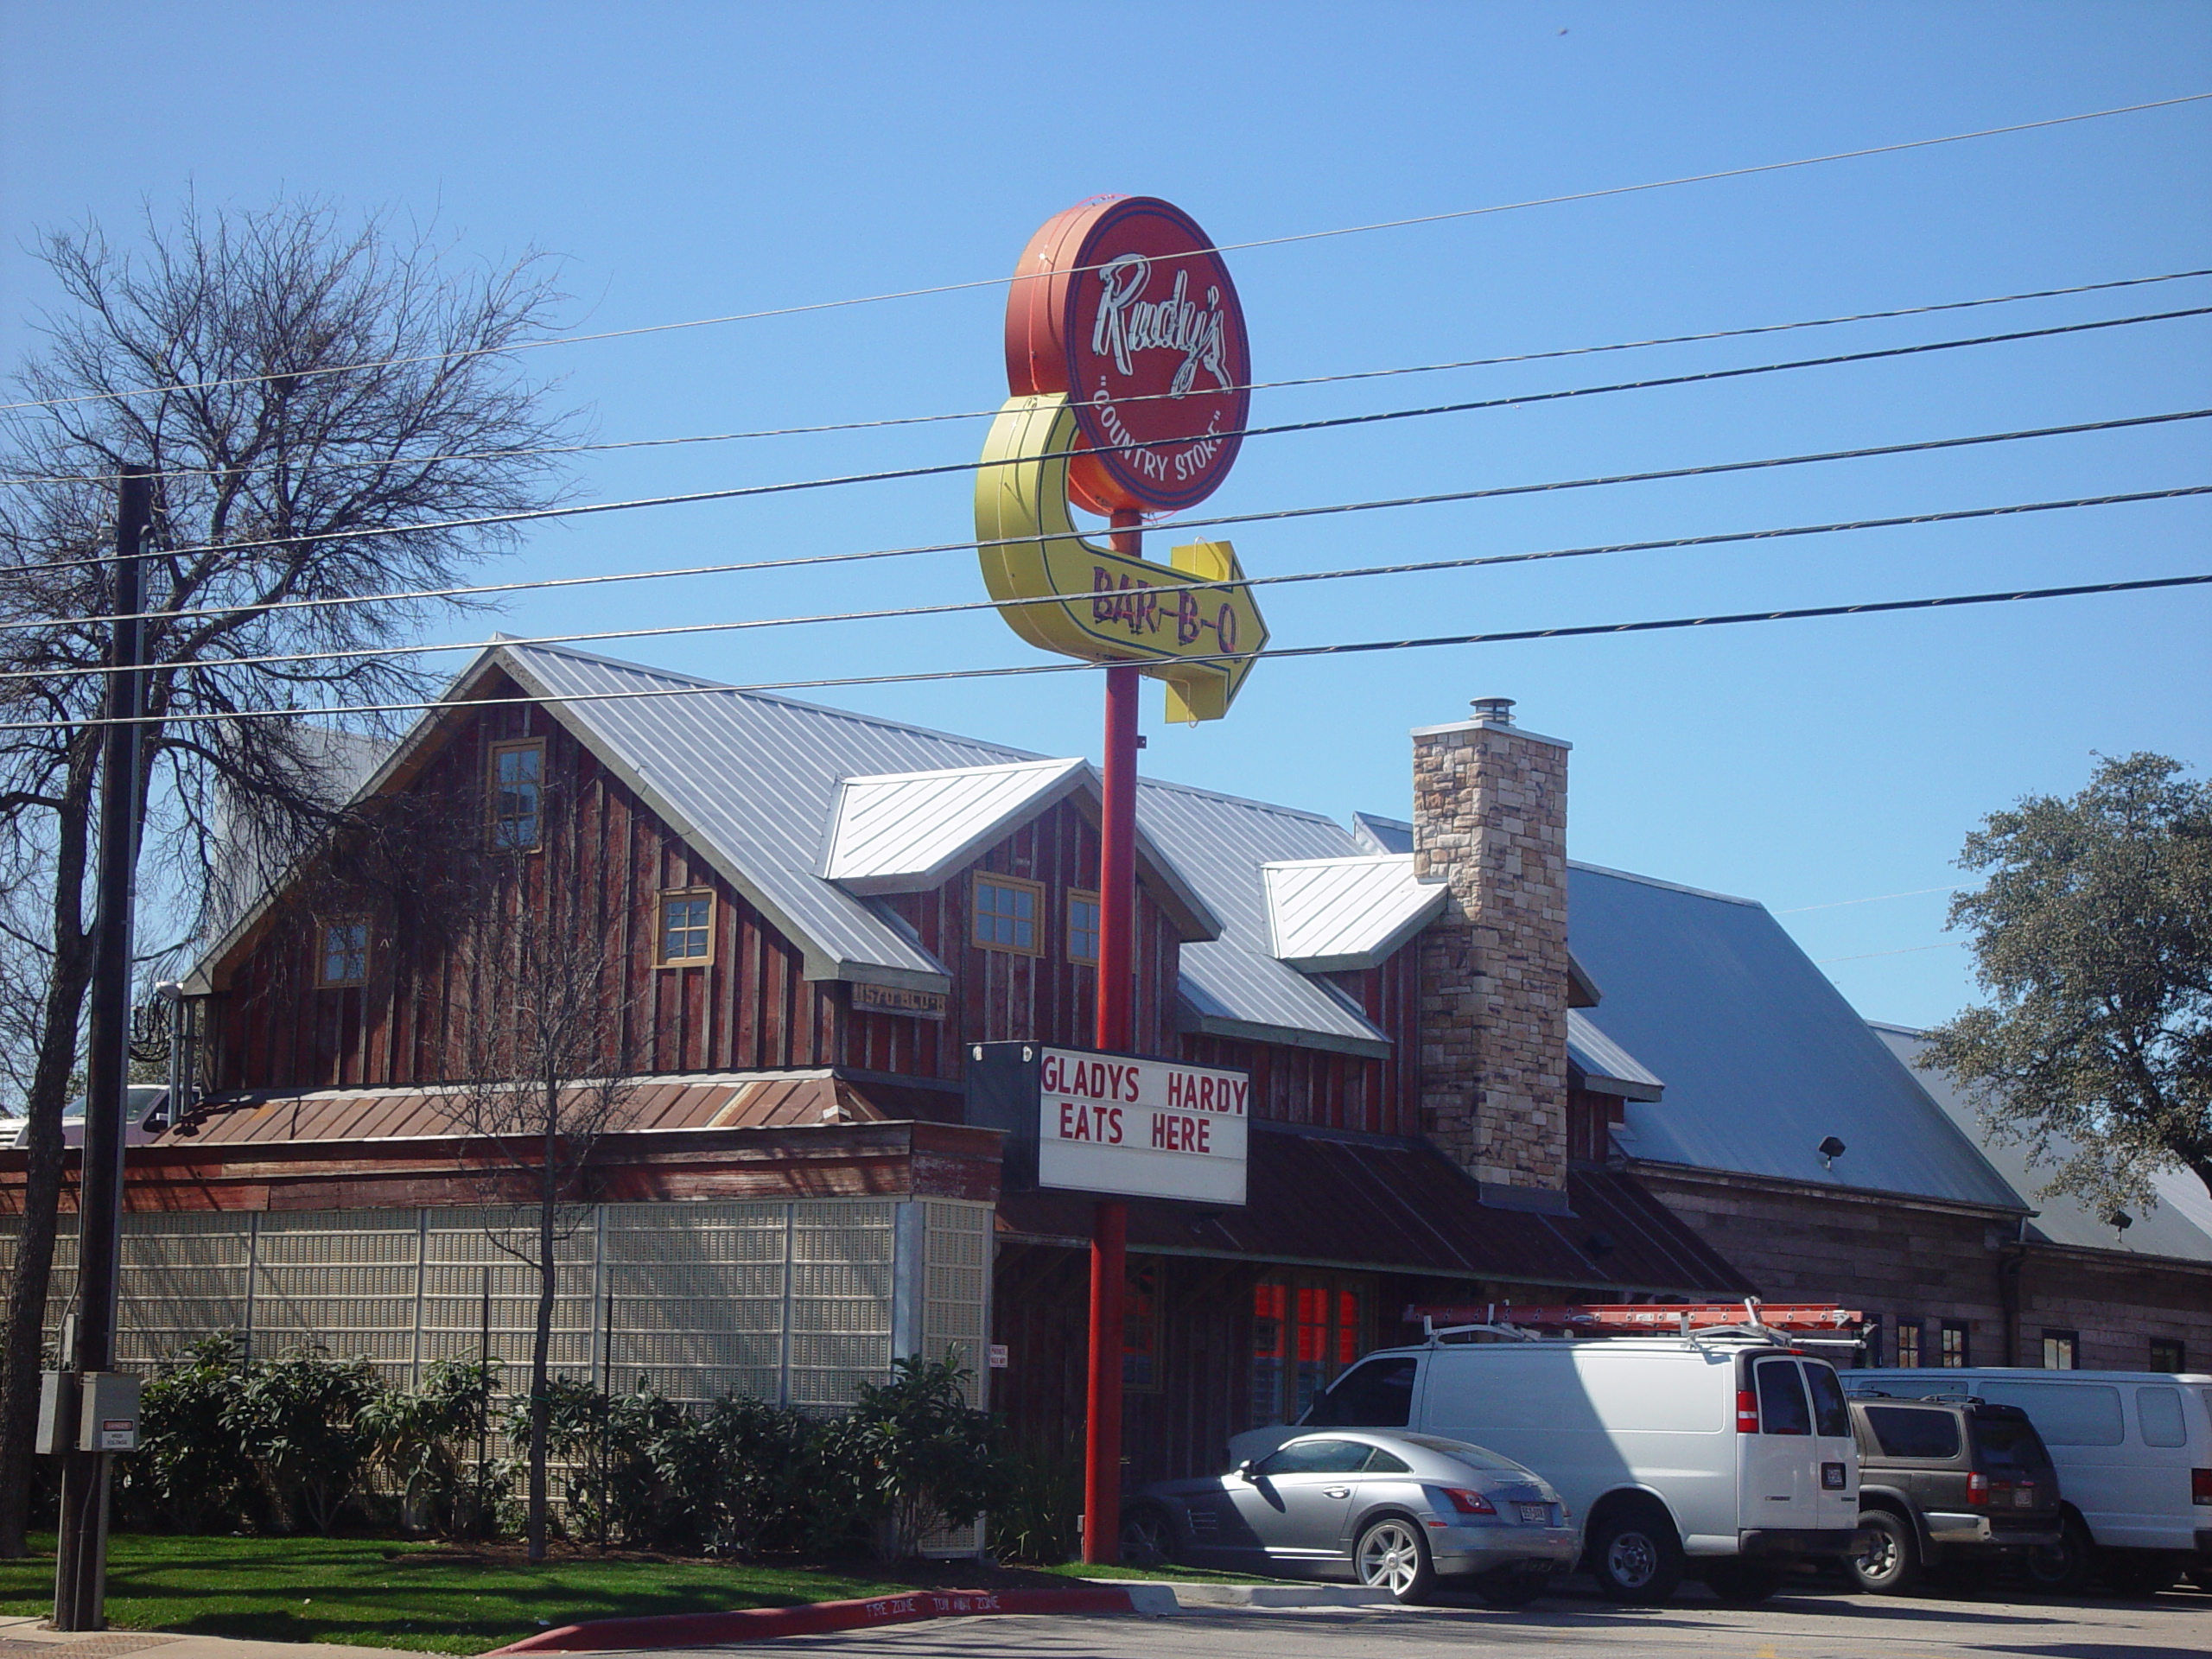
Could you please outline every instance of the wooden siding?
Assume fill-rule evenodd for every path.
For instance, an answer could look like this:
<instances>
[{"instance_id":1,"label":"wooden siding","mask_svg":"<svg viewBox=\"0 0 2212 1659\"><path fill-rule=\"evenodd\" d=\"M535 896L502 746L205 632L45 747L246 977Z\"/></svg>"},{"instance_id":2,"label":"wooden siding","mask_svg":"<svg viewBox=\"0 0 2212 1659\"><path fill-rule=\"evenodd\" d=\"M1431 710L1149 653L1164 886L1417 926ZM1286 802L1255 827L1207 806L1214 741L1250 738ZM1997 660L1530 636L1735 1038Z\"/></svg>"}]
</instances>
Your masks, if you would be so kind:
<instances>
[{"instance_id":1,"label":"wooden siding","mask_svg":"<svg viewBox=\"0 0 2212 1659\"><path fill-rule=\"evenodd\" d=\"M953 982L944 1021L852 1009L842 985L804 979L803 953L543 709L518 705L467 715L405 788L435 806L448 833L470 834L481 817L486 758L493 742L544 738L549 842L531 877L532 902L543 903L543 869L559 870L581 925L605 938L632 1070L646 1074L753 1071L839 1065L872 1072L956 1081L969 1042L1030 1039L1089 1046L1095 1039L1096 968L1067 959L1066 892L1096 889L1099 834L1085 804L1065 801L1016 830L935 891L883 899L947 967ZM211 1078L219 1090L379 1087L450 1077L454 1012L469 1005L454 954L433 927L409 927L372 899L330 894L327 884L311 899L302 890L228 975L216 1020ZM1180 946L1172 923L1149 893L1140 891L1136 1046L1155 1055L1178 1052L1173 1020ZM1026 878L1044 886L1044 953L1031 957L982 949L971 942L971 879L977 870ZM703 964L660 968L655 938L660 893L693 887L714 893L712 957ZM316 910L326 920L343 911L369 917L372 943L366 984L327 989L314 986Z\"/></svg>"},{"instance_id":2,"label":"wooden siding","mask_svg":"<svg viewBox=\"0 0 2212 1659\"><path fill-rule=\"evenodd\" d=\"M1300 1047L1250 1042L1198 1033L1185 1033L1181 1039L1183 1057L1195 1063L1248 1071L1253 1074L1254 1116L1267 1120L1403 1136L1420 1135L1417 946L1410 944L1376 969L1326 976L1351 996L1394 1046L1389 1058L1376 1059Z\"/></svg>"}]
</instances>

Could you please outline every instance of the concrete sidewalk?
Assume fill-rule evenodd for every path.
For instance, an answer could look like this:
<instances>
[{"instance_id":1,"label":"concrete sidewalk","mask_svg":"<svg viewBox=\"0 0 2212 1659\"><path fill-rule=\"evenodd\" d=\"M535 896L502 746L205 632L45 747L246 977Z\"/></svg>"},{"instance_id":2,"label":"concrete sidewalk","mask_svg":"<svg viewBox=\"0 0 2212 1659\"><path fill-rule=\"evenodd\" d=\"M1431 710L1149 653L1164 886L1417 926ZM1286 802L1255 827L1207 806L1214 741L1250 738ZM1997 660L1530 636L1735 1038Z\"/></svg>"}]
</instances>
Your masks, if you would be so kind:
<instances>
[{"instance_id":1,"label":"concrete sidewalk","mask_svg":"<svg viewBox=\"0 0 2212 1659\"><path fill-rule=\"evenodd\" d=\"M311 1651L332 1659L423 1659L421 1652L345 1645L276 1643L219 1637L112 1630L99 1632L65 1633L46 1629L39 1617L0 1618L0 1659L112 1659L143 1653L158 1659L301 1659Z\"/></svg>"}]
</instances>

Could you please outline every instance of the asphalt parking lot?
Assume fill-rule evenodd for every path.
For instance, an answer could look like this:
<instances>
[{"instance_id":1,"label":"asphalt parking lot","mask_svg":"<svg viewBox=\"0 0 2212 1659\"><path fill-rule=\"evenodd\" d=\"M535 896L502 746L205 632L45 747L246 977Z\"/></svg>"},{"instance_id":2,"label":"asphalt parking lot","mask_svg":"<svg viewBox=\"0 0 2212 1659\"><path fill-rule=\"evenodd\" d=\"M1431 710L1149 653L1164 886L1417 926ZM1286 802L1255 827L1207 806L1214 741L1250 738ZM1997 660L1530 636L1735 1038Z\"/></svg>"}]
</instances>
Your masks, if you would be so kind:
<instances>
[{"instance_id":1,"label":"asphalt parking lot","mask_svg":"<svg viewBox=\"0 0 2212 1659\"><path fill-rule=\"evenodd\" d=\"M1779 1596L1758 1608L1725 1607L1688 1590L1679 1602L1662 1609L1620 1609L1592 1597L1567 1596L1507 1613L1456 1599L1436 1606L1195 1611L1168 1618L1001 1618L941 1620L833 1637L787 1638L774 1643L777 1652L880 1656L881 1659L976 1659L976 1655L1041 1656L1046 1659L1166 1659L1169 1656L1204 1655L1211 1659L1375 1659L1451 1649L1553 1656L1706 1655L1719 1659L1917 1659L1923 1656L2037 1656L2055 1659L2201 1659L2212 1650L2212 1595L2180 1590L2146 1599L2005 1599L2002 1595L1882 1598L1838 1593Z\"/></svg>"}]
</instances>

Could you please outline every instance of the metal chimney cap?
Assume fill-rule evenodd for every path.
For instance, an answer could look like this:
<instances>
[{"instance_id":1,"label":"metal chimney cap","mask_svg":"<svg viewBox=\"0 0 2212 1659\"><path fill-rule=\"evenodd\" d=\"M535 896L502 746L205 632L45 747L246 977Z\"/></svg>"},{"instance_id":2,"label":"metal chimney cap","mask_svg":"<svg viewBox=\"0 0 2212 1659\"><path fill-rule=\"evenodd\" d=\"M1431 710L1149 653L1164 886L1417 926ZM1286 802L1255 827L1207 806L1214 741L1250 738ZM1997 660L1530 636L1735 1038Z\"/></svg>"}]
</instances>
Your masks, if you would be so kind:
<instances>
[{"instance_id":1,"label":"metal chimney cap","mask_svg":"<svg viewBox=\"0 0 2212 1659\"><path fill-rule=\"evenodd\" d=\"M1472 699L1471 704L1477 720L1510 726L1515 722L1512 713L1516 700L1510 697L1489 696Z\"/></svg>"}]
</instances>

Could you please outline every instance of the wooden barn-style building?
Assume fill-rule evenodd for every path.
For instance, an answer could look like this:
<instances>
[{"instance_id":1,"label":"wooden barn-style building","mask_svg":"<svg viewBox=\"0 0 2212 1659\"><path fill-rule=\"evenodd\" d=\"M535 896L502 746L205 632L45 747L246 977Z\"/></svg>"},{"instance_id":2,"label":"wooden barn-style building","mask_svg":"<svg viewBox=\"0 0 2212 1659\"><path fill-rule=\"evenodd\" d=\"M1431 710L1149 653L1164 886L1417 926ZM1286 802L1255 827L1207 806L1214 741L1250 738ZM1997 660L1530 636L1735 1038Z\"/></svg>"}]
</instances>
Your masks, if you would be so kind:
<instances>
[{"instance_id":1,"label":"wooden barn-style building","mask_svg":"<svg viewBox=\"0 0 2212 1659\"><path fill-rule=\"evenodd\" d=\"M972 1043L1020 1039L1088 1046L1095 1019L1098 784L1093 766L542 645L498 644L459 675L443 702L359 786L422 830L425 873L442 833L543 854L543 881L605 944L627 1063L641 1080L630 1122L600 1146L586 1220L569 1240L556 1364L695 1399L732 1389L833 1408L901 1352L961 1351L1020 1435L1051 1446L1080 1433L1090 1204L1064 1194L1001 1192L997 1134L963 1122L963 1056ZM1131 1205L1125 1445L1133 1480L1210 1467L1231 1433L1295 1411L1361 1351L1402 1337L1408 1303L1739 1295L1756 1288L1607 1156L1607 1124L1662 1087L1584 1018L1597 994L1565 950L1564 744L1524 733L1500 709L1414 736L1417 820L1355 822L1150 780L1141 786L1136 1027L1142 1052L1252 1074L1249 1201L1241 1208L1145 1201ZM445 1355L523 1354L528 1287L485 1239L514 1193L450 1119L448 1085L471 990L452 936L400 875L364 876L334 848L256 895L187 982L194 1096L132 1137L125 1329L137 1362L213 1328L368 1354L397 1379Z\"/></svg>"}]
</instances>

